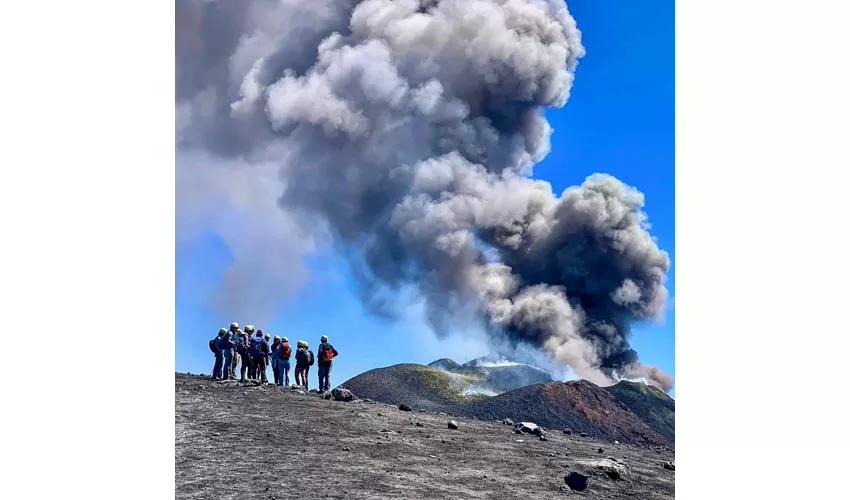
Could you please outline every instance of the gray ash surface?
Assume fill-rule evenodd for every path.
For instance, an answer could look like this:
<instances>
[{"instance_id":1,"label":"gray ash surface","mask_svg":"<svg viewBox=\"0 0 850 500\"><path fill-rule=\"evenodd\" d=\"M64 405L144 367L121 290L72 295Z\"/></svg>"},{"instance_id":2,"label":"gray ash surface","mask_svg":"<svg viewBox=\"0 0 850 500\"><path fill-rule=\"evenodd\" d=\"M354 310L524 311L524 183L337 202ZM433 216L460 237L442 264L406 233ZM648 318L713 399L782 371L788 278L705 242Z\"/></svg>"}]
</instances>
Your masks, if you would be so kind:
<instances>
[{"instance_id":1,"label":"gray ash surface","mask_svg":"<svg viewBox=\"0 0 850 500\"><path fill-rule=\"evenodd\" d=\"M663 463L675 461L672 450L611 443L550 430L544 442L534 436L513 434L513 428L500 422L475 420L421 412L401 412L394 406L360 401L348 403L321 399L318 395L282 388L207 381L205 377L177 374L175 384L176 422L176 499L288 499L292 498L413 499L445 498L506 500L520 498L551 499L574 495L602 499L673 499L675 472L665 469ZM630 478L613 480L595 462L610 457L628 465ZM580 493L565 491L564 476L573 471L589 473L588 488ZM459 429L448 429L447 422L456 419Z\"/></svg>"}]
</instances>

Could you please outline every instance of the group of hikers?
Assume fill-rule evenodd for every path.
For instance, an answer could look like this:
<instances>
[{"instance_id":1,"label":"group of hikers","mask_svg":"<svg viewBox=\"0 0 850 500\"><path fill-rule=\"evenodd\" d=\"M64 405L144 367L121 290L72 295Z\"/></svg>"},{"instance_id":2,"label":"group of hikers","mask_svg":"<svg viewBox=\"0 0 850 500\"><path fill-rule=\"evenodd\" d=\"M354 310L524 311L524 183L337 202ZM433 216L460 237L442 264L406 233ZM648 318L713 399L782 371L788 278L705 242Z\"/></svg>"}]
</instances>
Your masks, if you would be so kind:
<instances>
[{"instance_id":1,"label":"group of hikers","mask_svg":"<svg viewBox=\"0 0 850 500\"><path fill-rule=\"evenodd\" d=\"M209 346L215 357L212 380L236 380L236 367L241 362L240 381L257 380L268 382L266 370L270 364L273 370L275 385L289 386L290 359L292 351L287 337L274 336L273 343L269 344L270 336L261 329L255 330L254 325L246 325L243 331L235 321L229 329L221 328L217 336L209 342ZM295 384L308 389L308 380L309 370L318 360L318 391L322 392L330 390L330 375L333 359L340 354L329 342L326 335L321 335L317 361L307 342L298 340L295 355Z\"/></svg>"}]
</instances>

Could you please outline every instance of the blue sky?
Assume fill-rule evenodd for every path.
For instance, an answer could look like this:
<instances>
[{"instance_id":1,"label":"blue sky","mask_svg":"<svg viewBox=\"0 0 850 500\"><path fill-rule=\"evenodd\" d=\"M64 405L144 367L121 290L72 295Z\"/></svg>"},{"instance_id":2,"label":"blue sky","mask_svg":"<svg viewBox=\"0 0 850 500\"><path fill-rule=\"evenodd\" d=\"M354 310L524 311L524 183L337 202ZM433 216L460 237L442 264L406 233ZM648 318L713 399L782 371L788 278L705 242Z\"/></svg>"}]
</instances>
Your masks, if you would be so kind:
<instances>
[{"instance_id":1,"label":"blue sky","mask_svg":"<svg viewBox=\"0 0 850 500\"><path fill-rule=\"evenodd\" d=\"M672 1L628 2L605 0L574 0L567 3L582 33L587 54L579 63L571 98L563 109L546 111L553 130L551 154L534 169L534 177L549 181L557 193L595 172L609 173L644 192L651 230L661 248L669 253L673 264L666 283L671 297L675 295L674 212L674 13ZM331 383L336 385L365 370L405 362L427 363L443 356L462 362L482 354L479 346L465 342L464 333L443 342L436 340L416 316L390 324L366 314L358 301L345 262L330 253L322 253L309 257L310 280L283 308L271 325L255 325L274 335L287 335L291 341L306 339L315 348L320 335L326 334L341 354L335 364ZM176 344L175 362L177 372L210 373L213 360L206 343L221 328L236 320L242 325L253 323L250 318L221 318L200 299L198 291L213 290L230 260L228 249L215 235L209 233L176 248ZM671 300L662 322L637 326L633 331L632 344L644 363L657 365L674 376L674 313Z\"/></svg>"}]
</instances>

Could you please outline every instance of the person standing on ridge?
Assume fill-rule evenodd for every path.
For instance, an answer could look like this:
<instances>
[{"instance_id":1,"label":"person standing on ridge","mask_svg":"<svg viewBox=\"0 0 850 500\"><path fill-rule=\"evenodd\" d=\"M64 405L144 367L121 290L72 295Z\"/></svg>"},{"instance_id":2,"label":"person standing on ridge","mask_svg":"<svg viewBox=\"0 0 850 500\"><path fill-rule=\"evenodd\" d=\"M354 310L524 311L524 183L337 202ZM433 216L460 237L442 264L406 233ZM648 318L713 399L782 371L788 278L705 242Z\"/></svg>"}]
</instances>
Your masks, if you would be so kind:
<instances>
[{"instance_id":1,"label":"person standing on ridge","mask_svg":"<svg viewBox=\"0 0 850 500\"><path fill-rule=\"evenodd\" d=\"M246 356L248 359L248 379L255 379L258 377L257 368L255 361L260 352L260 341L263 338L255 338L254 335L255 330L253 325L245 325L245 346L247 349Z\"/></svg>"},{"instance_id":2,"label":"person standing on ridge","mask_svg":"<svg viewBox=\"0 0 850 500\"><path fill-rule=\"evenodd\" d=\"M235 379L235 368L233 352L234 343L233 338L234 325L238 325L232 322L231 329L219 337L219 345L221 349L223 357L223 380Z\"/></svg>"},{"instance_id":3,"label":"person standing on ridge","mask_svg":"<svg viewBox=\"0 0 850 500\"><path fill-rule=\"evenodd\" d=\"M278 369L277 380L279 385L284 385L289 386L289 376L290 364L291 348L288 342L288 338L284 336L275 355L273 357L277 362L277 371Z\"/></svg>"},{"instance_id":4,"label":"person standing on ridge","mask_svg":"<svg viewBox=\"0 0 850 500\"><path fill-rule=\"evenodd\" d=\"M246 377L251 378L251 359L249 353L249 334L241 330L238 330L237 351L240 356L241 365L240 372L240 381L246 381ZM246 326L246 331L250 326L250 325Z\"/></svg>"},{"instance_id":5,"label":"person standing on ridge","mask_svg":"<svg viewBox=\"0 0 850 500\"><path fill-rule=\"evenodd\" d=\"M304 340L299 340L297 343L295 375L296 380L296 384L308 389L308 376L309 368L312 363L312 352L308 350L308 345Z\"/></svg>"},{"instance_id":6,"label":"person standing on ridge","mask_svg":"<svg viewBox=\"0 0 850 500\"><path fill-rule=\"evenodd\" d=\"M326 335L322 335L320 339L320 344L318 348L318 368L319 392L330 391L330 374L332 366L332 362L335 357L339 355L338 351L330 344L328 342L328 338Z\"/></svg>"},{"instance_id":7,"label":"person standing on ridge","mask_svg":"<svg viewBox=\"0 0 850 500\"><path fill-rule=\"evenodd\" d=\"M278 351L281 345L281 340L279 336L275 334L270 350L271 352L269 358L271 366L273 371L274 383L276 385L283 385L279 383L278 358L279 360ZM268 338L268 334L266 334L266 338Z\"/></svg>"},{"instance_id":8,"label":"person standing on ridge","mask_svg":"<svg viewBox=\"0 0 850 500\"><path fill-rule=\"evenodd\" d=\"M251 349L252 363L254 367L254 371L255 379L260 380L264 383L267 383L266 363L269 352L269 343L264 339L262 330L258 330L254 339L252 339Z\"/></svg>"},{"instance_id":9,"label":"person standing on ridge","mask_svg":"<svg viewBox=\"0 0 850 500\"><path fill-rule=\"evenodd\" d=\"M264 339L264 343L267 345L268 349L264 362L266 367L269 367L271 364L271 345L270 341L271 337L269 333L264 333L263 337ZM258 332L264 332L261 328Z\"/></svg>"},{"instance_id":10,"label":"person standing on ridge","mask_svg":"<svg viewBox=\"0 0 850 500\"><path fill-rule=\"evenodd\" d=\"M239 326L237 322L232 323L228 332L225 336L227 345L229 346L230 356L229 379L235 379L236 368L239 362L239 355L236 349L238 336ZM227 359L227 355L225 355L225 359Z\"/></svg>"},{"instance_id":11,"label":"person standing on ridge","mask_svg":"<svg viewBox=\"0 0 850 500\"><path fill-rule=\"evenodd\" d=\"M221 344L221 340L228 330L221 328L215 338L210 341L210 347L215 357L214 370L213 368L212 380L218 380L222 379L223 355Z\"/></svg>"}]
</instances>

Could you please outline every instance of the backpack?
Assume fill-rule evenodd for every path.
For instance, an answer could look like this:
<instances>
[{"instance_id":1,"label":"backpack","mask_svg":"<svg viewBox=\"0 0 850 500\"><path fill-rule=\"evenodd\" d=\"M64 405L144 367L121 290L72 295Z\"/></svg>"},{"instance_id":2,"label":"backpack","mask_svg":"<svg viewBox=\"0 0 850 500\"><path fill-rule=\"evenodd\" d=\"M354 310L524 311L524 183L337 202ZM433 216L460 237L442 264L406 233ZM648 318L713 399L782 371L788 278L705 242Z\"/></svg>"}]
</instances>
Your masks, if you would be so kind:
<instances>
[{"instance_id":1,"label":"backpack","mask_svg":"<svg viewBox=\"0 0 850 500\"><path fill-rule=\"evenodd\" d=\"M239 336L235 338L236 347L236 351L240 354L245 354L247 350L245 345L244 336Z\"/></svg>"},{"instance_id":2,"label":"backpack","mask_svg":"<svg viewBox=\"0 0 850 500\"><path fill-rule=\"evenodd\" d=\"M288 361L291 355L291 349L289 343L282 343L278 350L278 356L280 359Z\"/></svg>"},{"instance_id":3,"label":"backpack","mask_svg":"<svg viewBox=\"0 0 850 500\"><path fill-rule=\"evenodd\" d=\"M217 354L221 352L221 351L218 344L218 337L215 338L209 341L209 347L214 354Z\"/></svg>"},{"instance_id":4,"label":"backpack","mask_svg":"<svg viewBox=\"0 0 850 500\"><path fill-rule=\"evenodd\" d=\"M252 357L261 356L261 349L260 345L263 339L256 337L250 338L250 354Z\"/></svg>"},{"instance_id":5,"label":"backpack","mask_svg":"<svg viewBox=\"0 0 850 500\"><path fill-rule=\"evenodd\" d=\"M319 352L320 361L325 362L331 362L334 357L334 352L333 348L329 343L324 347L320 347L320 354Z\"/></svg>"},{"instance_id":6,"label":"backpack","mask_svg":"<svg viewBox=\"0 0 850 500\"><path fill-rule=\"evenodd\" d=\"M313 352L310 350L307 351L307 352L309 356L309 366L313 366L315 361L315 358Z\"/></svg>"}]
</instances>

